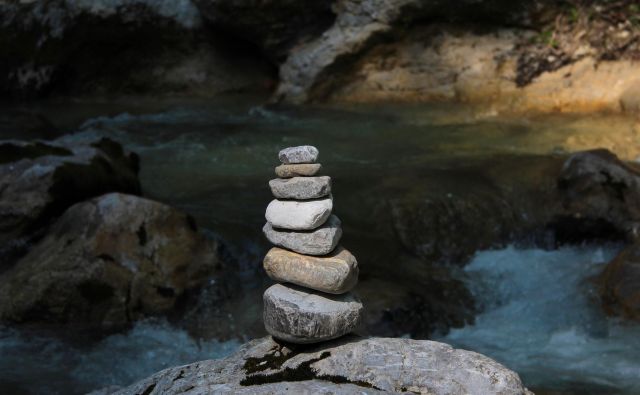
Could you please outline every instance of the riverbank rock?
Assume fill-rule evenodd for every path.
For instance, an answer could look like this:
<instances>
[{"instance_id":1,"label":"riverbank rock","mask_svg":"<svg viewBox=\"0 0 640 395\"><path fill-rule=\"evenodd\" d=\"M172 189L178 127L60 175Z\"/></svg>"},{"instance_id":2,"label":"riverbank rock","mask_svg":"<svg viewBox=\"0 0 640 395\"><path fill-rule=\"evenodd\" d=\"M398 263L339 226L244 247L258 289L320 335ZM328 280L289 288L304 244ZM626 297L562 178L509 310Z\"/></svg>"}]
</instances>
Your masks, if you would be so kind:
<instances>
[{"instance_id":1,"label":"riverbank rock","mask_svg":"<svg viewBox=\"0 0 640 395\"><path fill-rule=\"evenodd\" d=\"M317 228L324 224L331 214L333 207L333 200L330 195L328 198L314 200L304 201L273 200L267 207L265 216L267 221L274 227L292 230L312 230Z\"/></svg>"},{"instance_id":2,"label":"riverbank rock","mask_svg":"<svg viewBox=\"0 0 640 395\"><path fill-rule=\"evenodd\" d=\"M491 359L478 353L456 349L446 344L423 340L348 337L319 345L303 346L281 344L268 337L248 342L235 354L225 359L203 361L184 366L167 369L114 393L118 395L149 394L177 395L188 390L190 394L231 393L262 394L286 393L297 394L306 392L327 394L394 393L413 393L439 395L527 395L531 394L523 385L517 374Z\"/></svg>"},{"instance_id":3,"label":"riverbank rock","mask_svg":"<svg viewBox=\"0 0 640 395\"><path fill-rule=\"evenodd\" d=\"M220 266L216 243L207 239L199 233L192 218L166 205L131 195L112 193L72 206L53 225L46 236L9 269L0 274L0 321L80 323L112 327L122 326L146 315L164 313L172 310L185 293L202 285Z\"/></svg>"},{"instance_id":4,"label":"riverbank rock","mask_svg":"<svg viewBox=\"0 0 640 395\"><path fill-rule=\"evenodd\" d=\"M138 158L136 154L125 151L120 144L108 139L103 139L89 144L81 143L75 144L58 140L43 142L1 141L0 146L0 257L5 263L35 237L49 223L74 203L110 192L120 192L132 194L140 194L140 187L138 176Z\"/></svg>"},{"instance_id":5,"label":"riverbank rock","mask_svg":"<svg viewBox=\"0 0 640 395\"><path fill-rule=\"evenodd\" d=\"M599 149L574 154L565 163L558 181L558 190L562 204L563 216L558 222L565 221L571 225L567 232L576 232L575 238L585 234L605 238L621 239L625 237L631 240L637 240L640 235L640 170L632 165L621 161L613 154L607 150Z\"/></svg>"},{"instance_id":6,"label":"riverbank rock","mask_svg":"<svg viewBox=\"0 0 640 395\"><path fill-rule=\"evenodd\" d=\"M269 181L269 185L273 195L279 199L288 199L303 200L321 198L331 194L331 178L328 176L321 176L319 177L296 177L284 179L274 179Z\"/></svg>"},{"instance_id":7,"label":"riverbank rock","mask_svg":"<svg viewBox=\"0 0 640 395\"><path fill-rule=\"evenodd\" d=\"M316 256L329 254L338 244L342 236L341 222L336 215L331 215L327 221L322 226L310 231L291 231L284 229L275 229L268 221L263 228L263 232L267 238L272 244L303 254L312 255Z\"/></svg>"},{"instance_id":8,"label":"riverbank rock","mask_svg":"<svg viewBox=\"0 0 640 395\"><path fill-rule=\"evenodd\" d=\"M635 243L624 250L612 261L607 265L600 278L601 282L601 296L604 309L610 314L617 315L640 322L640 244Z\"/></svg>"},{"instance_id":9,"label":"riverbank rock","mask_svg":"<svg viewBox=\"0 0 640 395\"><path fill-rule=\"evenodd\" d=\"M317 163L310 164L283 164L276 167L275 170L276 175L281 178L302 177L314 176L319 172L321 168L321 164Z\"/></svg>"},{"instance_id":10,"label":"riverbank rock","mask_svg":"<svg viewBox=\"0 0 640 395\"><path fill-rule=\"evenodd\" d=\"M341 294L350 291L357 283L359 270L355 257L346 249L339 247L329 255L319 257L307 256L275 247L267 253L264 259L264 267L269 277L275 281L290 283L323 292L334 294Z\"/></svg>"},{"instance_id":11,"label":"riverbank rock","mask_svg":"<svg viewBox=\"0 0 640 395\"><path fill-rule=\"evenodd\" d=\"M267 289L263 296L264 304L263 317L266 330L273 336L282 340L299 344L320 342L340 337L355 330L361 322L362 303L350 293L338 295L332 295L309 291L299 287L276 284Z\"/></svg>"}]
</instances>

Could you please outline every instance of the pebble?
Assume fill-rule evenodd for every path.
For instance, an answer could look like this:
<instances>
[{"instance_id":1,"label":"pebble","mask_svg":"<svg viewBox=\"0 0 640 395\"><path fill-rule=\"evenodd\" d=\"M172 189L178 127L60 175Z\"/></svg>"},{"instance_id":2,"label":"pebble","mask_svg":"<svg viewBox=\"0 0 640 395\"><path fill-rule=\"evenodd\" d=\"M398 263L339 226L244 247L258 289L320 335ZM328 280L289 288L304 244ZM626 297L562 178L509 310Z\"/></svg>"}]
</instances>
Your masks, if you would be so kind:
<instances>
[{"instance_id":1,"label":"pebble","mask_svg":"<svg viewBox=\"0 0 640 395\"><path fill-rule=\"evenodd\" d=\"M333 201L330 195L329 197L321 199L304 201L274 200L269 204L266 210L265 218L273 227L278 228L294 230L313 230L323 225L331 214L333 207Z\"/></svg>"},{"instance_id":2,"label":"pebble","mask_svg":"<svg viewBox=\"0 0 640 395\"><path fill-rule=\"evenodd\" d=\"M312 231L290 231L282 229L275 229L268 221L263 228L263 232L269 241L274 245L294 251L303 254L318 256L328 254L332 252L340 241L342 235L341 222L335 215L331 215L323 225Z\"/></svg>"},{"instance_id":3,"label":"pebble","mask_svg":"<svg viewBox=\"0 0 640 395\"><path fill-rule=\"evenodd\" d=\"M305 290L299 287L276 284L267 289L263 296L264 303L263 318L267 332L274 337L288 342L302 344L322 342L342 336L355 330L361 321L363 304L351 293L336 295L323 294Z\"/></svg>"},{"instance_id":4,"label":"pebble","mask_svg":"<svg viewBox=\"0 0 640 395\"><path fill-rule=\"evenodd\" d=\"M286 148L280 151L278 155L280 161L284 164L316 163L319 153L318 149L312 146L306 145L302 146L292 147Z\"/></svg>"},{"instance_id":5,"label":"pebble","mask_svg":"<svg viewBox=\"0 0 640 395\"><path fill-rule=\"evenodd\" d=\"M283 178L288 178L300 176L313 176L317 174L321 169L321 164L317 163L310 164L284 164L280 165L275 168L275 173L278 177Z\"/></svg>"},{"instance_id":6,"label":"pebble","mask_svg":"<svg viewBox=\"0 0 640 395\"><path fill-rule=\"evenodd\" d=\"M274 246L266 255L263 262L264 268L270 278L276 281L290 283L323 292L334 294L342 294L348 292L357 284L359 271L356 258L347 250L340 246L332 254L321 257L306 256Z\"/></svg>"},{"instance_id":7,"label":"pebble","mask_svg":"<svg viewBox=\"0 0 640 395\"><path fill-rule=\"evenodd\" d=\"M305 200L319 198L329 195L331 191L331 178L328 176L322 176L318 177L297 177L286 179L274 179L269 181L269 185L272 192L275 197L281 199L290 199Z\"/></svg>"}]
</instances>

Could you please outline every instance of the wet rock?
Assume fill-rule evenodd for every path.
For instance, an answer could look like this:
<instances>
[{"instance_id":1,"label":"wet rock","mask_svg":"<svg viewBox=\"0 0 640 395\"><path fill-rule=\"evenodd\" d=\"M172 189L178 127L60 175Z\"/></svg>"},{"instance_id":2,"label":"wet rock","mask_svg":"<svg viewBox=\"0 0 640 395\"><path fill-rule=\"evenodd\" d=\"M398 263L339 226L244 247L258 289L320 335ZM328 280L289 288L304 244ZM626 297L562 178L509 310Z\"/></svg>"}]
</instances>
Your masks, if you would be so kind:
<instances>
[{"instance_id":1,"label":"wet rock","mask_svg":"<svg viewBox=\"0 0 640 395\"><path fill-rule=\"evenodd\" d=\"M337 245L342 235L341 222L336 216L331 215L327 221L321 226L311 231L290 231L282 229L275 229L268 221L263 228L263 232L269 241L273 244L302 254L313 255L325 255L330 253Z\"/></svg>"},{"instance_id":2,"label":"wet rock","mask_svg":"<svg viewBox=\"0 0 640 395\"><path fill-rule=\"evenodd\" d=\"M287 178L305 176L314 176L319 172L321 168L321 164L317 163L312 164L284 164L276 167L275 170L276 175L281 178Z\"/></svg>"},{"instance_id":3,"label":"wet rock","mask_svg":"<svg viewBox=\"0 0 640 395\"><path fill-rule=\"evenodd\" d=\"M620 315L628 319L640 321L640 244L633 244L624 250L612 261L607 265L601 276L601 293L603 308L610 314Z\"/></svg>"},{"instance_id":4,"label":"wet rock","mask_svg":"<svg viewBox=\"0 0 640 395\"><path fill-rule=\"evenodd\" d=\"M279 199L290 199L303 200L321 198L330 194L331 190L331 178L328 176L321 176L319 177L295 177L287 179L274 179L269 181L270 188L274 196Z\"/></svg>"},{"instance_id":5,"label":"wet rock","mask_svg":"<svg viewBox=\"0 0 640 395\"><path fill-rule=\"evenodd\" d=\"M276 284L267 289L263 295L264 305L263 317L266 330L273 336L282 340L298 344L315 343L337 338L351 332L357 328L361 320L362 303L350 293L339 295L332 295L314 292L293 286L287 286Z\"/></svg>"},{"instance_id":6,"label":"wet rock","mask_svg":"<svg viewBox=\"0 0 640 395\"><path fill-rule=\"evenodd\" d=\"M6 264L7 257L36 236L38 231L74 203L109 192L140 193L140 184L137 176L138 168L138 155L126 151L117 143L107 139L103 139L89 144L57 140L50 142L34 142L6 141L0 142L0 214L0 256L4 255Z\"/></svg>"},{"instance_id":7,"label":"wet rock","mask_svg":"<svg viewBox=\"0 0 640 395\"><path fill-rule=\"evenodd\" d=\"M523 385L518 375L490 358L477 353L456 349L442 343L422 340L379 338L366 339L354 337L337 340L314 347L284 346L268 337L249 342L235 354L225 359L204 361L164 370L150 377L119 391L117 395L130 395L153 391L169 395L183 393L187 387L190 394L225 393L269 394L278 393L301 393L306 390L315 393L349 394L362 393L416 393L440 395L483 395L487 394L518 395L531 394ZM276 357L284 348L292 350L286 356Z\"/></svg>"},{"instance_id":8,"label":"wet rock","mask_svg":"<svg viewBox=\"0 0 640 395\"><path fill-rule=\"evenodd\" d=\"M316 163L319 153L316 147L306 145L306 146L291 147L281 150L278 155L280 161L284 164L291 164L312 163Z\"/></svg>"},{"instance_id":9,"label":"wet rock","mask_svg":"<svg viewBox=\"0 0 640 395\"><path fill-rule=\"evenodd\" d=\"M359 269L355 257L347 250L341 247L327 256L317 257L307 256L275 247L266 254L263 262L264 268L270 278L276 281L290 283L323 292L334 294L342 294L351 290L357 284Z\"/></svg>"},{"instance_id":10,"label":"wet rock","mask_svg":"<svg viewBox=\"0 0 640 395\"><path fill-rule=\"evenodd\" d=\"M265 218L273 227L294 230L313 230L324 224L330 215L333 207L333 202L331 196L329 198L305 201L296 201L274 200L267 206Z\"/></svg>"},{"instance_id":11,"label":"wet rock","mask_svg":"<svg viewBox=\"0 0 640 395\"><path fill-rule=\"evenodd\" d=\"M640 235L640 171L632 165L621 161L612 153L603 149L575 153L565 163L558 181L558 191L562 204L562 216L561 221L570 221L576 231L605 237L607 233L614 238L625 237L635 241Z\"/></svg>"},{"instance_id":12,"label":"wet rock","mask_svg":"<svg viewBox=\"0 0 640 395\"><path fill-rule=\"evenodd\" d=\"M15 322L44 322L79 323L112 327L120 327L146 315L170 312L184 294L198 287L218 269L220 264L216 243L207 239L199 233L192 218L166 205L131 195L112 193L70 207L56 222L45 237L9 269L0 274L0 320Z\"/></svg>"}]
</instances>

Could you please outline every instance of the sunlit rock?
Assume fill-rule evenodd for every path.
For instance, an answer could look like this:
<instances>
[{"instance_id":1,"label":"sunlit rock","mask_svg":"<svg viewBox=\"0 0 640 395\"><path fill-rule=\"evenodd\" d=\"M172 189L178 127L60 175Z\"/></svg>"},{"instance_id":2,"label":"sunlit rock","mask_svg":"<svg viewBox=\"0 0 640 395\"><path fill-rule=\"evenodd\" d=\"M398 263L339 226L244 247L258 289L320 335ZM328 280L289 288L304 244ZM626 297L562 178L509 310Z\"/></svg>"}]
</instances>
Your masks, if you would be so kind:
<instances>
[{"instance_id":1,"label":"sunlit rock","mask_svg":"<svg viewBox=\"0 0 640 395\"><path fill-rule=\"evenodd\" d=\"M292 230L313 230L324 224L331 214L333 206L332 197L328 198L304 201L282 200L273 200L267 207L265 216L267 221L274 227Z\"/></svg>"}]
</instances>

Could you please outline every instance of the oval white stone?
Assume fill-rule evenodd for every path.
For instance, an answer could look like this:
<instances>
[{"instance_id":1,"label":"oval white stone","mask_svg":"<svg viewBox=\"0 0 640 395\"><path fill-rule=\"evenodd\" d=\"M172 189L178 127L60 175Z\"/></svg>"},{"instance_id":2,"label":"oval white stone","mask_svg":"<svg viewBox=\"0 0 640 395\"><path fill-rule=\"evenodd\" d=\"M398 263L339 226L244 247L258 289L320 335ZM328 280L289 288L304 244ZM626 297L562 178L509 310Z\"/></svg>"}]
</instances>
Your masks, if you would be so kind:
<instances>
[{"instance_id":1,"label":"oval white stone","mask_svg":"<svg viewBox=\"0 0 640 395\"><path fill-rule=\"evenodd\" d=\"M268 205L265 216L266 219L273 227L278 228L296 230L310 230L318 228L325 223L331 214L333 206L333 201L331 195L329 197L322 199L304 201L282 200L275 199Z\"/></svg>"}]
</instances>

